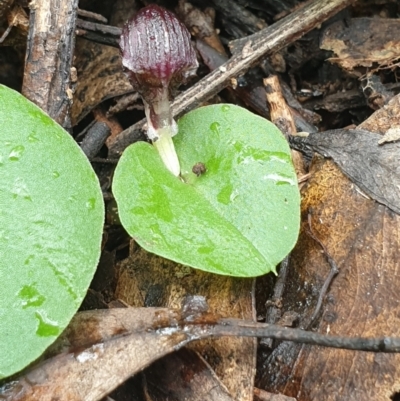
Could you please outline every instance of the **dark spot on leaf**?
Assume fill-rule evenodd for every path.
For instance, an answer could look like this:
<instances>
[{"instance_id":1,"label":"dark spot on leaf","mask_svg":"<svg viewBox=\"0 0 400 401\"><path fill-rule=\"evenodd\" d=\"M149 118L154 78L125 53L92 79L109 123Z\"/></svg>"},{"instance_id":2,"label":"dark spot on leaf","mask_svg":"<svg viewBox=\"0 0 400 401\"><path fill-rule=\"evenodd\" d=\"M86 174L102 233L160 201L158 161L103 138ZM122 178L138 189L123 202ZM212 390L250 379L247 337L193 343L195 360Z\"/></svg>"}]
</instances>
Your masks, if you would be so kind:
<instances>
[{"instance_id":1,"label":"dark spot on leaf","mask_svg":"<svg viewBox=\"0 0 400 401\"><path fill-rule=\"evenodd\" d=\"M203 174L207 171L206 167L203 162L199 162L195 164L192 169L192 172L198 176L198 177Z\"/></svg>"}]
</instances>

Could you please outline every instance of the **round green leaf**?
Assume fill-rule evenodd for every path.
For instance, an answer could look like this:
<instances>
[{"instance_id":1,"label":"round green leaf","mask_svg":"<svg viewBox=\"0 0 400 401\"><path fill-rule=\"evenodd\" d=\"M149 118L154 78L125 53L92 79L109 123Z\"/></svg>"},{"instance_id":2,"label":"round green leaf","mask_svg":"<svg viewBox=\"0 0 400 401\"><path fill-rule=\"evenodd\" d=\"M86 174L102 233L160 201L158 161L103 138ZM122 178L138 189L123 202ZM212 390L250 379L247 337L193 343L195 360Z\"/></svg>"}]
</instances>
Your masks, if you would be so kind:
<instances>
[{"instance_id":1,"label":"round green leaf","mask_svg":"<svg viewBox=\"0 0 400 401\"><path fill-rule=\"evenodd\" d=\"M0 284L0 377L6 377L18 371L40 356L64 329L80 305L95 271L100 254L104 209L101 190L96 176L87 159L71 136L36 106L15 91L0 85Z\"/></svg>"},{"instance_id":2,"label":"round green leaf","mask_svg":"<svg viewBox=\"0 0 400 401\"><path fill-rule=\"evenodd\" d=\"M115 172L113 190L118 206L121 221L128 233L145 249L174 261L210 272L245 277L261 275L275 270L276 265L290 252L297 240L300 221L300 199L295 172L291 160L289 147L282 134L272 123L239 107L225 104L200 108L187 114L178 123L180 132L174 139L176 149L181 165L182 180L172 175L163 165L156 151L151 145L141 142L131 145L123 154ZM207 172L195 174L191 171L198 162L204 164Z\"/></svg>"}]
</instances>

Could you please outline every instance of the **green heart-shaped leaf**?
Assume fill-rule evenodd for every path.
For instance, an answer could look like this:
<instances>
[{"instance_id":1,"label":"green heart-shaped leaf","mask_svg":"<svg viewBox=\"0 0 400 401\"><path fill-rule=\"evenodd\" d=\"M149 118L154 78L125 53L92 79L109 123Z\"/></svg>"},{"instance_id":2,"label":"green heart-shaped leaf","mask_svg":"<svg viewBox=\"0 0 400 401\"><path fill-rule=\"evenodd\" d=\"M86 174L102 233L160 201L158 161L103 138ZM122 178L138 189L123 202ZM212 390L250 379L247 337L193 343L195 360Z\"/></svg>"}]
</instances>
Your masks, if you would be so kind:
<instances>
[{"instance_id":1,"label":"green heart-shaped leaf","mask_svg":"<svg viewBox=\"0 0 400 401\"><path fill-rule=\"evenodd\" d=\"M145 249L174 261L210 272L244 277L256 276L275 270L275 266L290 252L297 240L300 218L300 199L295 172L291 160L289 147L280 131L270 122L239 107L225 104L200 108L186 115L178 123L180 132L174 139L175 145L180 162L183 181L171 174L164 166L155 149L149 144L142 142L131 145L123 154L115 172L113 190L118 206L121 221L128 233ZM198 176L191 171L196 163L203 163L207 172Z\"/></svg>"},{"instance_id":2,"label":"green heart-shaped leaf","mask_svg":"<svg viewBox=\"0 0 400 401\"><path fill-rule=\"evenodd\" d=\"M86 157L70 135L37 107L18 93L0 85L0 284L0 378L15 373L40 356L64 329L80 305L95 271L100 253L104 212L102 195L97 178Z\"/></svg>"}]
</instances>

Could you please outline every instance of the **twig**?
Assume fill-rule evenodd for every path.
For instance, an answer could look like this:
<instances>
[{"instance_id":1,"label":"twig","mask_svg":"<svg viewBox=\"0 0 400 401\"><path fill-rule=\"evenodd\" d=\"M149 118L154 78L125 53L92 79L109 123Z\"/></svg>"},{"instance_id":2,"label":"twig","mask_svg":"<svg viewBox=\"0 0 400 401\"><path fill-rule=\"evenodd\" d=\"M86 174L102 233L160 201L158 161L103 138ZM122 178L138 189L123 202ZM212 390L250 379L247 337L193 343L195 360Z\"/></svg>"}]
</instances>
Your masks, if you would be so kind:
<instances>
[{"instance_id":1,"label":"twig","mask_svg":"<svg viewBox=\"0 0 400 401\"><path fill-rule=\"evenodd\" d=\"M312 326L318 316L319 313L322 306L323 301L328 290L331 284L333 279L339 272L339 270L334 260L329 253L325 246L314 233L312 229L311 217L311 213L309 211L308 216L308 222L309 228L307 231L308 235L321 246L327 261L330 266L330 271L320 291L316 306L310 320L306 326L306 329Z\"/></svg>"},{"instance_id":2,"label":"twig","mask_svg":"<svg viewBox=\"0 0 400 401\"><path fill-rule=\"evenodd\" d=\"M294 135L296 132L296 128L292 113L283 96L280 85L278 76L272 75L263 80L265 88L267 102L269 105L271 116L271 120L282 132L286 138L290 135Z\"/></svg>"},{"instance_id":3,"label":"twig","mask_svg":"<svg viewBox=\"0 0 400 401\"><path fill-rule=\"evenodd\" d=\"M0 44L4 42L4 41L8 36L12 29L14 25L10 24L9 24L7 28L3 33L0 38Z\"/></svg>"},{"instance_id":4,"label":"twig","mask_svg":"<svg viewBox=\"0 0 400 401\"><path fill-rule=\"evenodd\" d=\"M289 255L281 262L277 280L275 284L272 299L266 302L271 304L267 309L266 318L266 323L273 324L277 322L281 316L281 312L278 303L281 303L286 281L289 268ZM272 348L272 339L268 338L264 338L260 340L260 345L267 348Z\"/></svg>"},{"instance_id":5,"label":"twig","mask_svg":"<svg viewBox=\"0 0 400 401\"><path fill-rule=\"evenodd\" d=\"M121 28L103 24L101 23L97 23L84 20L80 19L77 19L77 23L76 24L77 28L79 28L93 32L98 32L104 35L107 35L114 40L114 46L118 46L119 37L121 36L121 32L122 32Z\"/></svg>"},{"instance_id":6,"label":"twig","mask_svg":"<svg viewBox=\"0 0 400 401\"><path fill-rule=\"evenodd\" d=\"M109 36L104 34L99 33L77 27L76 31L76 35L90 41L109 46L116 47L118 46L118 39L112 35Z\"/></svg>"},{"instance_id":7,"label":"twig","mask_svg":"<svg viewBox=\"0 0 400 401\"><path fill-rule=\"evenodd\" d=\"M23 83L22 94L35 103L52 117L56 121L65 128L71 128L69 113L72 100L72 93L70 74L74 49L74 37L78 0L36 0L30 3L30 12L29 27Z\"/></svg>"},{"instance_id":8,"label":"twig","mask_svg":"<svg viewBox=\"0 0 400 401\"><path fill-rule=\"evenodd\" d=\"M106 114L106 117L110 117L116 114L126 110L130 106L132 106L139 98L140 100L140 95L136 92L132 93L130 93L122 96L117 99L115 104L109 108ZM139 109L140 105L143 110L143 104L139 105L137 105L134 107Z\"/></svg>"},{"instance_id":9,"label":"twig","mask_svg":"<svg viewBox=\"0 0 400 401\"><path fill-rule=\"evenodd\" d=\"M81 143L81 148L88 158L91 159L95 157L102 147L109 136L111 131L110 127L105 123L101 121L96 121L87 132L86 136L84 138Z\"/></svg>"},{"instance_id":10,"label":"twig","mask_svg":"<svg viewBox=\"0 0 400 401\"><path fill-rule=\"evenodd\" d=\"M115 330L120 320L113 318L113 324L103 327L104 331L100 331L94 335L95 343L83 339L83 348L75 348L68 352L62 352L23 372L0 388L0 394L7 400L23 399L28 400L43 400L43 393L52 388L53 399L77 399L77 392L69 391L76 383L77 377L82 380L78 399L100 399L132 375L167 353L180 349L191 341L224 336L235 337L269 337L274 339L341 349L375 352L400 353L400 338L387 337L373 338L354 338L334 336L327 336L317 333L237 319L222 319L215 321L211 315L200 316L197 322L185 323L179 320L179 313L159 314L159 310L154 312L155 319L148 318L136 325L128 325L132 329L129 333L124 325L122 333ZM95 355L96 357L79 360L76 355ZM111 378L104 387L98 385L106 376ZM136 357L122 359L120 365L118 362L124 353ZM141 313L133 308L127 313ZM163 325L163 328L155 328L154 323ZM111 369L120 374L109 375ZM146 353L139 352L142 347L146 347ZM74 334L69 333L69 338L73 338ZM104 314L108 312L98 311Z\"/></svg>"},{"instance_id":11,"label":"twig","mask_svg":"<svg viewBox=\"0 0 400 401\"><path fill-rule=\"evenodd\" d=\"M266 25L265 21L259 18L251 12L245 7L238 3L228 0L213 0L212 2L217 10L222 13L224 19L228 20L234 24L239 24L241 30L243 30L247 33L254 33L265 27Z\"/></svg>"},{"instance_id":12,"label":"twig","mask_svg":"<svg viewBox=\"0 0 400 401\"><path fill-rule=\"evenodd\" d=\"M232 79L246 72L251 66L262 58L279 50L298 39L344 8L351 4L355 0L313 0L283 19L259 32L256 37L252 35L248 37L249 44L246 48L246 52L235 54L225 63L176 98L172 105L173 115L179 115L194 108L214 95L228 85ZM145 122L145 118L121 133L110 146L110 155L116 156L121 153L127 146L138 138L138 134Z\"/></svg>"},{"instance_id":13,"label":"twig","mask_svg":"<svg viewBox=\"0 0 400 401\"><path fill-rule=\"evenodd\" d=\"M84 17L93 19L103 23L107 23L107 19L103 16L100 14L96 13L81 9L78 9L77 12L78 15Z\"/></svg>"},{"instance_id":14,"label":"twig","mask_svg":"<svg viewBox=\"0 0 400 401\"><path fill-rule=\"evenodd\" d=\"M222 319L214 326L208 327L203 325L190 327L190 334L195 335L196 333L202 338L220 336L268 337L274 339L319 346L342 349L375 352L396 353L400 353L400 338L392 337L364 338L355 338L335 336L328 336L318 333L279 326L247 321L236 319Z\"/></svg>"}]
</instances>

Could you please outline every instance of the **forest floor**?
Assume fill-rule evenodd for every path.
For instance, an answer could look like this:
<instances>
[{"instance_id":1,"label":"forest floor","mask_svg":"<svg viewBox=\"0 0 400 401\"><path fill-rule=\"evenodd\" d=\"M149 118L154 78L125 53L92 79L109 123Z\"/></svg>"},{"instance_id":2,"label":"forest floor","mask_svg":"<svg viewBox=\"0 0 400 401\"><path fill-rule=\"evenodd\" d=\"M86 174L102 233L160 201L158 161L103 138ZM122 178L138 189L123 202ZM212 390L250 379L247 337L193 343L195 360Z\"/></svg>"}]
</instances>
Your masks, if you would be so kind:
<instances>
[{"instance_id":1,"label":"forest floor","mask_svg":"<svg viewBox=\"0 0 400 401\"><path fill-rule=\"evenodd\" d=\"M399 273L400 225L400 80L400 3L396 0L313 0L260 0L156 1L176 14L190 31L200 65L196 74L174 94L173 108L176 118L205 104L235 103L275 123L289 141L301 192L301 226L298 242L288 258L282 262L277 274L248 279L220 276L192 269L144 251L121 227L111 185L116 163L129 144L145 139L143 103L123 71L118 43L122 24L150 1L126 0L79 0L79 12L62 13L75 2L37 0L28 5L26 1L0 0L0 34L11 24L13 28L0 46L0 83L24 94L67 130L83 148L99 178L106 206L106 216L100 264L80 310L89 313L107 310L115 323L107 332L92 338L93 325L77 318L67 333L78 332L88 340L71 344L70 351L123 338L108 360L84 372L71 365L66 375L51 377L58 365L49 365L39 391L26 373L14 379L35 389L30 395L4 395L5 399L50 399L61 388L77 388L74 398L69 394L57 399L156 400L303 400L400 400L400 356L394 353L360 351L323 347L314 342L285 341L283 337L255 339L232 334L218 339L208 339L213 323L223 334L222 318L264 323L326 335L357 338L400 337ZM186 320L185 305L196 311L196 329L210 330L206 335L193 331L191 338L207 338L182 348L188 342L159 329ZM48 11L47 29L32 26ZM64 42L62 53L49 44ZM205 297L209 310L202 310L204 305L198 295ZM126 359L138 360L131 366Z\"/></svg>"}]
</instances>

